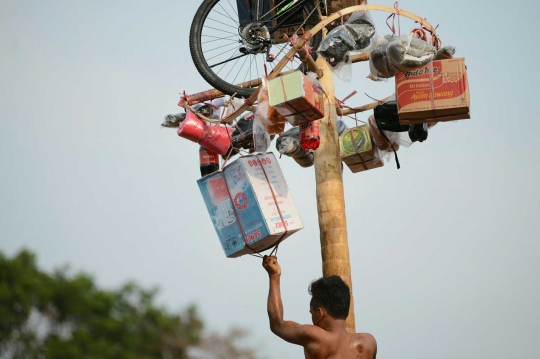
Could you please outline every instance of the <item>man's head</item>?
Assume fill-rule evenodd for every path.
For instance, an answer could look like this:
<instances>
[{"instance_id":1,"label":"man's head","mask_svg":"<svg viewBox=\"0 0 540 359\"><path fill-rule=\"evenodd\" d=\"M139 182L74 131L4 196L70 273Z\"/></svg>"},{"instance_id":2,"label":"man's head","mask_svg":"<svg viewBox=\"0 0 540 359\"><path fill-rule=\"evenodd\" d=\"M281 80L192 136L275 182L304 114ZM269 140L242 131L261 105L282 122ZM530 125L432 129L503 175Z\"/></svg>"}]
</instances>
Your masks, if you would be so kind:
<instances>
[{"instance_id":1,"label":"man's head","mask_svg":"<svg viewBox=\"0 0 540 359\"><path fill-rule=\"evenodd\" d=\"M310 304L310 311L312 315L312 320L314 325L319 325L319 322L329 316L334 319L346 319L348 315L350 304L350 290L347 284L338 276L334 275L329 277L321 278L311 283L309 288L309 292L312 296Z\"/></svg>"}]
</instances>

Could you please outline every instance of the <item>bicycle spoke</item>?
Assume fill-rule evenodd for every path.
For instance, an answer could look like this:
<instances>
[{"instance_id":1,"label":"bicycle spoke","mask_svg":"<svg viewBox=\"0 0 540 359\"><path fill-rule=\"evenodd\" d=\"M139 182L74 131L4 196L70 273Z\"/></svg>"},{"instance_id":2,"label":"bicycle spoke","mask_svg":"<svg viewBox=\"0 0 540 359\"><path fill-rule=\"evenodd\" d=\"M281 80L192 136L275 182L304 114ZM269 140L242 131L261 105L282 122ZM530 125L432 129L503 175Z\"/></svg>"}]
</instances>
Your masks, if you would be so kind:
<instances>
[{"instance_id":1,"label":"bicycle spoke","mask_svg":"<svg viewBox=\"0 0 540 359\"><path fill-rule=\"evenodd\" d=\"M238 62L240 58L239 57L235 58L237 59L236 61L231 68L225 77L226 79L230 73L234 67L235 67ZM233 60L232 58L231 60Z\"/></svg>"},{"instance_id":2,"label":"bicycle spoke","mask_svg":"<svg viewBox=\"0 0 540 359\"><path fill-rule=\"evenodd\" d=\"M244 66L246 61L247 61L248 58L247 57L244 61L244 62L240 68L237 74L233 80L232 83L235 83L237 77L240 72Z\"/></svg>"},{"instance_id":3,"label":"bicycle spoke","mask_svg":"<svg viewBox=\"0 0 540 359\"><path fill-rule=\"evenodd\" d=\"M242 54L238 56L237 57L231 58L222 62L218 63L214 65L208 67L212 68L216 66L218 66L229 61L235 60L236 59L240 59L242 57L247 56L247 54Z\"/></svg>"},{"instance_id":4,"label":"bicycle spoke","mask_svg":"<svg viewBox=\"0 0 540 359\"><path fill-rule=\"evenodd\" d=\"M231 42L238 43L238 40L234 40L222 38L218 38L215 40L210 40L205 42L201 42L201 44L203 44L217 41L222 40L223 40Z\"/></svg>"},{"instance_id":5,"label":"bicycle spoke","mask_svg":"<svg viewBox=\"0 0 540 359\"><path fill-rule=\"evenodd\" d=\"M202 34L201 37L209 37L219 39L225 39L238 38L238 35L232 36L223 37L219 37L215 36L207 35Z\"/></svg>"},{"instance_id":6,"label":"bicycle spoke","mask_svg":"<svg viewBox=\"0 0 540 359\"><path fill-rule=\"evenodd\" d=\"M223 10L227 15L228 17L232 19L232 20L236 22L231 16L219 2L218 4ZM237 17L238 19L238 16Z\"/></svg>"},{"instance_id":7,"label":"bicycle spoke","mask_svg":"<svg viewBox=\"0 0 540 359\"><path fill-rule=\"evenodd\" d=\"M222 71L225 66L226 66L227 62L224 62L223 64L216 74L218 74ZM237 53L235 51L229 58L229 60L233 58L232 57Z\"/></svg>"},{"instance_id":8,"label":"bicycle spoke","mask_svg":"<svg viewBox=\"0 0 540 359\"><path fill-rule=\"evenodd\" d=\"M235 29L237 29L237 27L227 24L224 23L220 21L213 19L209 17L207 17L207 20L211 20L217 22L226 26L231 27Z\"/></svg>"},{"instance_id":9,"label":"bicycle spoke","mask_svg":"<svg viewBox=\"0 0 540 359\"><path fill-rule=\"evenodd\" d=\"M238 17L239 17L237 12L233 6L231 4L229 0L227 0L227 1L235 13L238 19Z\"/></svg>"},{"instance_id":10,"label":"bicycle spoke","mask_svg":"<svg viewBox=\"0 0 540 359\"><path fill-rule=\"evenodd\" d=\"M206 26L206 28L208 28L224 33L228 34L232 34L238 36L238 33L234 33L230 32L215 28L210 26Z\"/></svg>"},{"instance_id":11,"label":"bicycle spoke","mask_svg":"<svg viewBox=\"0 0 540 359\"><path fill-rule=\"evenodd\" d=\"M221 53L205 60L208 62L210 60L222 55L236 49L229 49ZM216 64L216 65L210 66L213 67L217 65L219 64Z\"/></svg>"},{"instance_id":12,"label":"bicycle spoke","mask_svg":"<svg viewBox=\"0 0 540 359\"><path fill-rule=\"evenodd\" d=\"M224 17L226 17L232 20L238 25L239 25L239 22L233 18L227 13L227 15L225 15L215 9L212 10ZM221 8L221 5L220 6Z\"/></svg>"},{"instance_id":13,"label":"bicycle spoke","mask_svg":"<svg viewBox=\"0 0 540 359\"><path fill-rule=\"evenodd\" d=\"M214 51L221 48L228 46L233 46L230 44L225 44L227 45L223 45L218 47L213 48L210 50L204 51L207 53L212 52L210 51ZM233 45L237 46L239 45L235 44Z\"/></svg>"}]
</instances>

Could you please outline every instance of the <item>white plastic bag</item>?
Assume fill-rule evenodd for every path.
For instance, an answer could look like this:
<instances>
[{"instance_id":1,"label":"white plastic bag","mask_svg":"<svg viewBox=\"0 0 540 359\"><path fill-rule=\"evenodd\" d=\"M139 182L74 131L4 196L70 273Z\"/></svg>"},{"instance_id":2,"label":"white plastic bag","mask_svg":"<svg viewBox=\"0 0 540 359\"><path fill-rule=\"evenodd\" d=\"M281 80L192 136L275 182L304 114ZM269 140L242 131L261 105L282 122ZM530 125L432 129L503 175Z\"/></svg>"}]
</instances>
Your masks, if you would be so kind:
<instances>
[{"instance_id":1,"label":"white plastic bag","mask_svg":"<svg viewBox=\"0 0 540 359\"><path fill-rule=\"evenodd\" d=\"M254 152L266 152L270 146L271 141L270 136L262 124L258 115L255 115L253 122L253 130Z\"/></svg>"}]
</instances>

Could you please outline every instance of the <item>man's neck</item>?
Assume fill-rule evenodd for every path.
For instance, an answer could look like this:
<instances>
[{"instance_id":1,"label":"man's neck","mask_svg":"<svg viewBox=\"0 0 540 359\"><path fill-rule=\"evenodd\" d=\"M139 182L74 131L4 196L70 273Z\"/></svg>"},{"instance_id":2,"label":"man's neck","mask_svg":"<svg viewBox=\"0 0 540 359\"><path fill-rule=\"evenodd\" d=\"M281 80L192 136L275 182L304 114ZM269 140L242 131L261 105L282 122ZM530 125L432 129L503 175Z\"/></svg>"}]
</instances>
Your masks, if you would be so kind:
<instances>
[{"instance_id":1,"label":"man's neck","mask_svg":"<svg viewBox=\"0 0 540 359\"><path fill-rule=\"evenodd\" d=\"M347 332L345 324L345 320L338 319L338 320L333 319L333 320L325 322L326 323L320 323L320 327L325 330L331 332Z\"/></svg>"}]
</instances>

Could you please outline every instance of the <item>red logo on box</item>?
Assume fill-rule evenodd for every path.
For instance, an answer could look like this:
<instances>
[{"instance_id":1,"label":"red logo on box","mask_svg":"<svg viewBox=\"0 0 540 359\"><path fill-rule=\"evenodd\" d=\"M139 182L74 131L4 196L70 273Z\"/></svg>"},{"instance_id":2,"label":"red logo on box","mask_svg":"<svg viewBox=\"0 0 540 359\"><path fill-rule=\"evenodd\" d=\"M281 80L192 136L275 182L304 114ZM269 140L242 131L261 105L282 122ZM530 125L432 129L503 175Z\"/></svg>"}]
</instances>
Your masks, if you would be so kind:
<instances>
[{"instance_id":1,"label":"red logo on box","mask_svg":"<svg viewBox=\"0 0 540 359\"><path fill-rule=\"evenodd\" d=\"M233 202L234 202L235 207L236 207L241 210L245 209L247 207L248 201L247 197L246 195L242 193L238 193L235 197Z\"/></svg>"}]
</instances>

